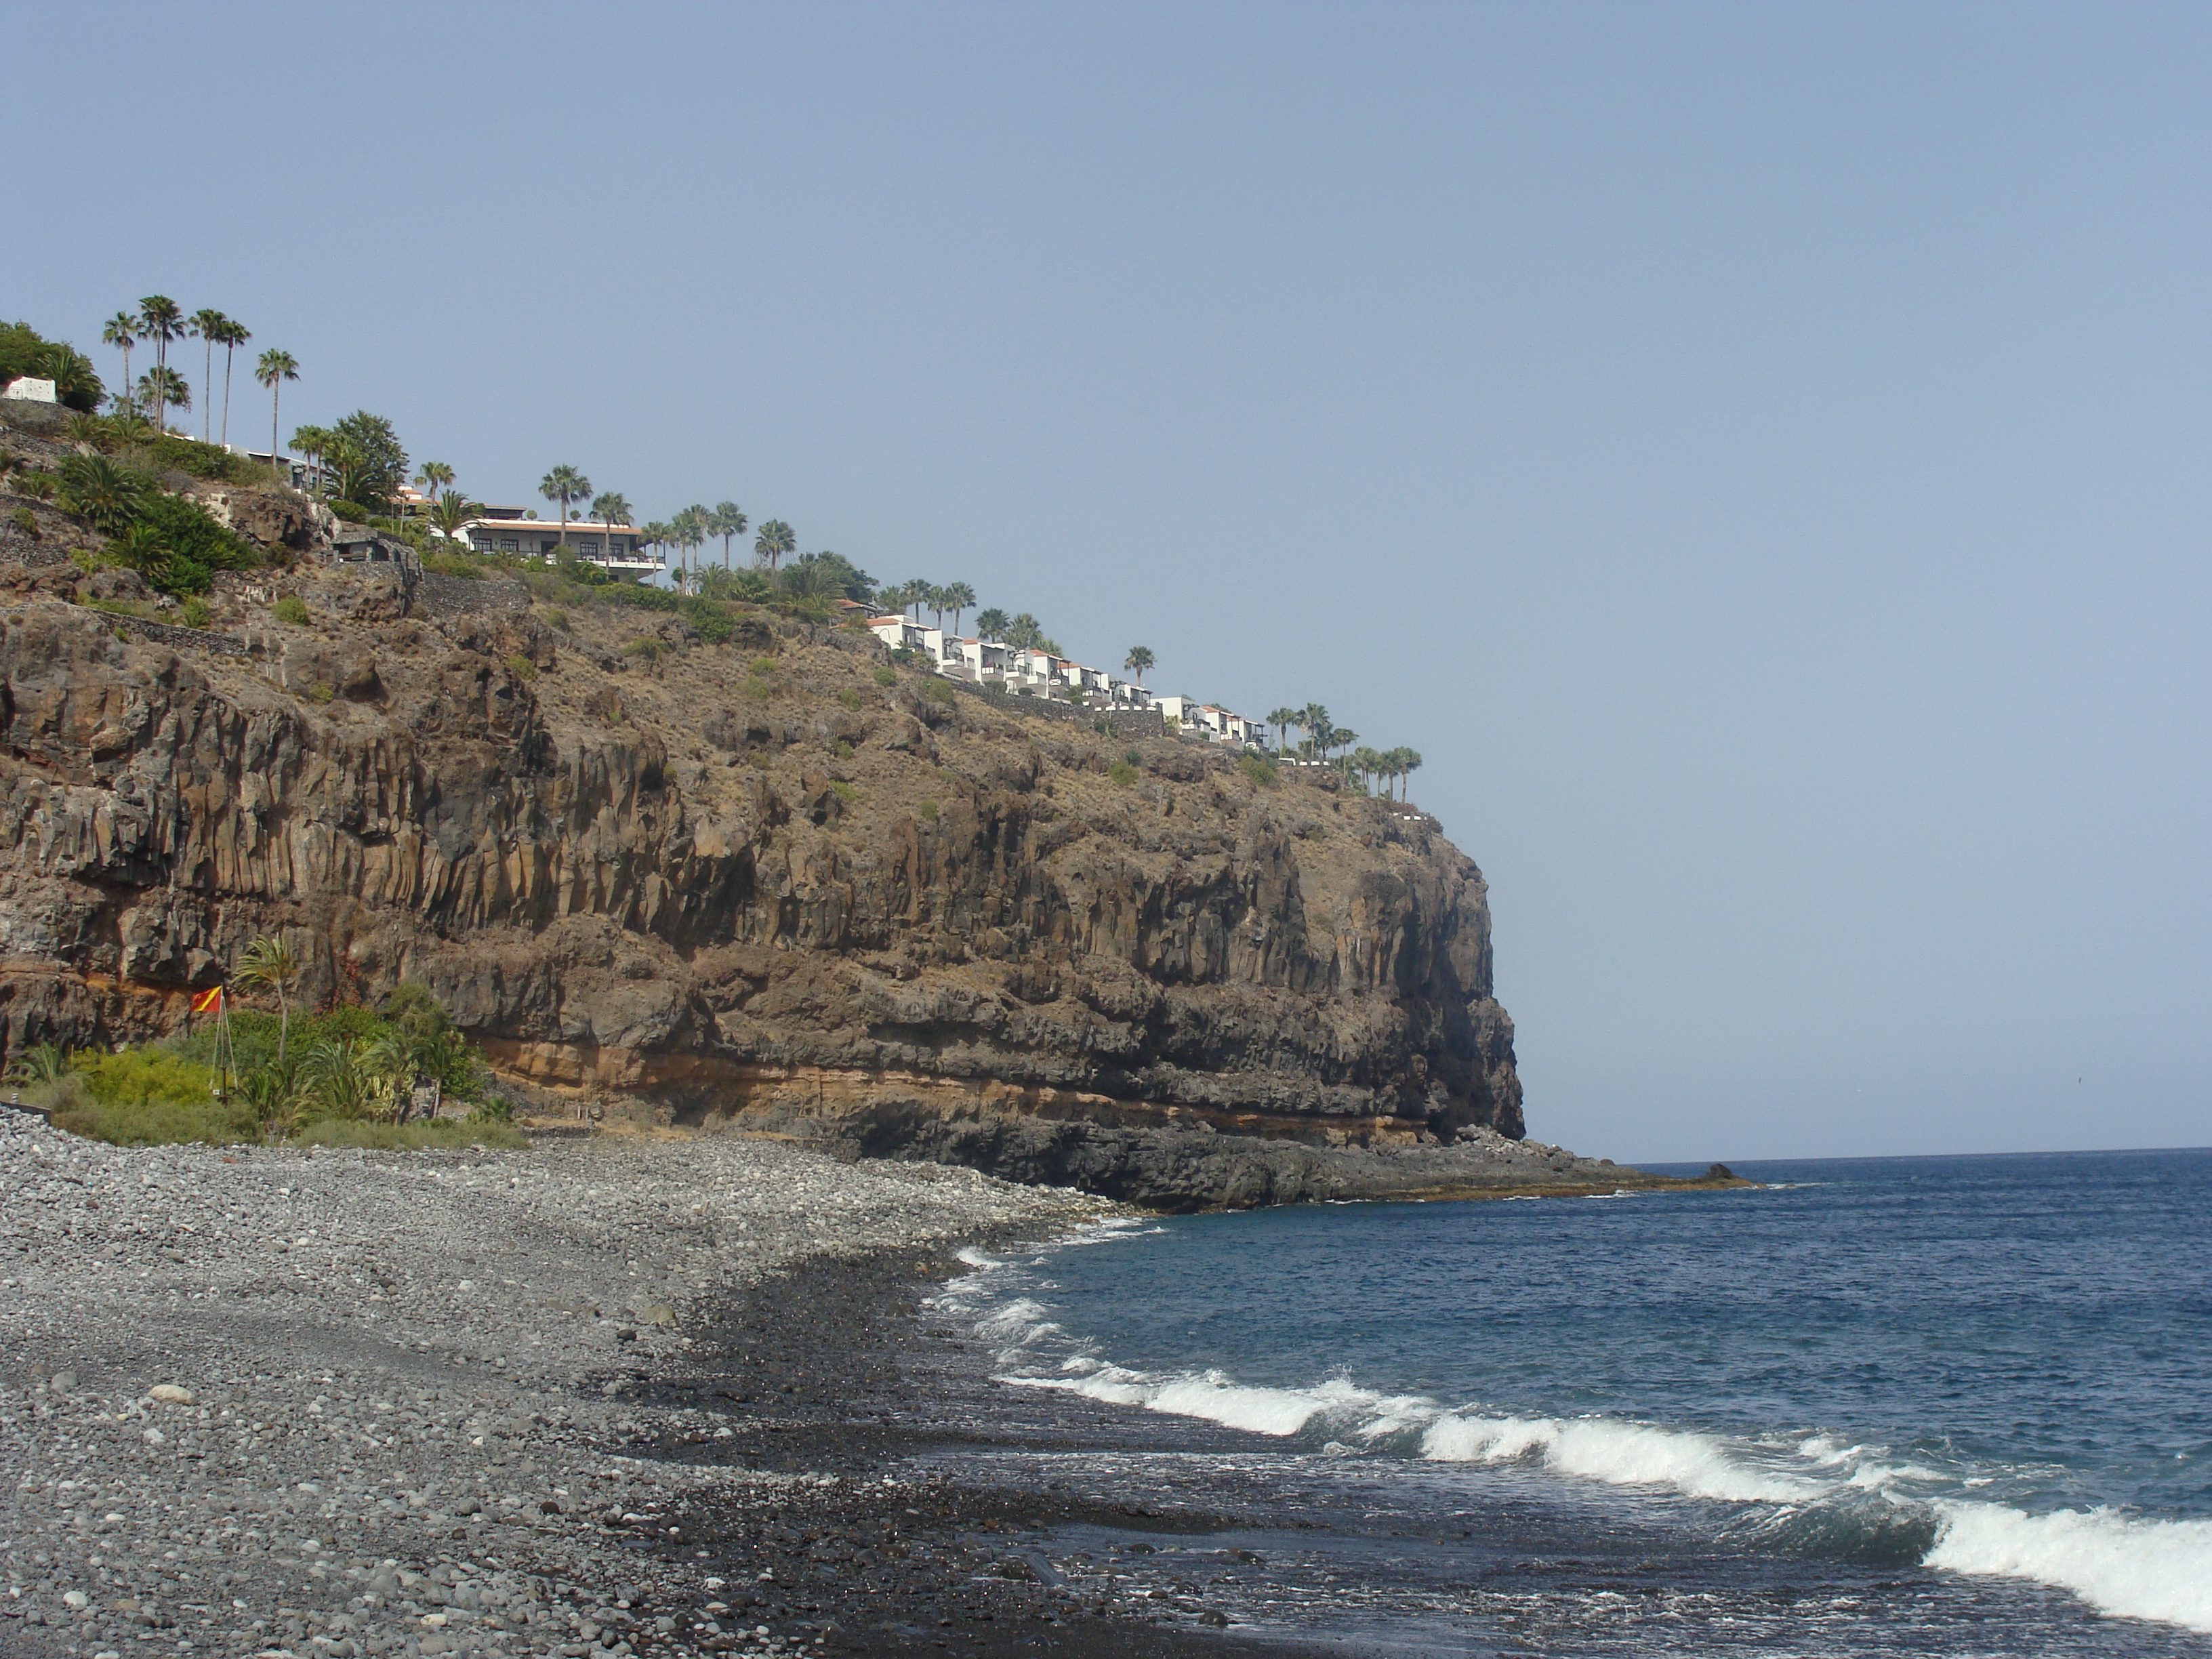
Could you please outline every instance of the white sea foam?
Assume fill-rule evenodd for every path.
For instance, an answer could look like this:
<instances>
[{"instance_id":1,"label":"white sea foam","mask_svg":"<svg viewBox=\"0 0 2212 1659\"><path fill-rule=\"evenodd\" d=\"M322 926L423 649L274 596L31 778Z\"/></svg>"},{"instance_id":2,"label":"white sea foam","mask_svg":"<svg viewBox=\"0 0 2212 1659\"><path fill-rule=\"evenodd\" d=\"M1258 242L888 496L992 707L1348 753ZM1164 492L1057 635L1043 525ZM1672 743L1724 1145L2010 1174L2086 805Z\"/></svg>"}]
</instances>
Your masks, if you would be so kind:
<instances>
[{"instance_id":1,"label":"white sea foam","mask_svg":"<svg viewBox=\"0 0 2212 1659\"><path fill-rule=\"evenodd\" d=\"M2118 1515L2106 1510L2063 1510L2035 1516L2000 1504L1946 1502L1936 1504L1942 1528L1924 1564L1963 1573L2002 1575L2063 1587L2107 1613L2169 1622L2202 1632L2212 1632L2212 1522L2152 1521Z\"/></svg>"},{"instance_id":2,"label":"white sea foam","mask_svg":"<svg viewBox=\"0 0 2212 1659\"><path fill-rule=\"evenodd\" d=\"M1823 1488L1813 1482L1759 1468L1740 1459L1717 1437L1608 1418L1565 1419L1455 1414L1443 1415L1428 1426L1421 1443L1421 1455L1433 1461L1501 1462L1532 1458L1555 1470L1614 1485L1668 1486L1687 1496L1747 1502L1800 1503L1820 1497Z\"/></svg>"},{"instance_id":3,"label":"white sea foam","mask_svg":"<svg viewBox=\"0 0 2212 1659\"><path fill-rule=\"evenodd\" d=\"M1675 1492L1692 1498L1741 1504L1753 1535L1806 1524L1936 1528L1923 1564L1954 1572L2017 1577L2068 1590L2102 1612L2212 1632L2212 1522L2157 1522L2094 1509L2032 1515L2014 1507L1938 1496L1990 1484L1990 1474L1940 1470L1896 1455L1889 1447L1818 1434L1755 1441L1605 1416L1565 1419L1450 1408L1423 1395L1388 1395L1340 1377L1299 1389L1247 1384L1217 1369L1160 1375L1113 1364L1071 1336L1030 1291L1041 1288L1024 1265L963 1250L971 1273L945 1286L937 1305L972 1320L977 1334L998 1346L1002 1382L1214 1423L1279 1438L1310 1435L1325 1456L1358 1456L1393 1450L1440 1463L1528 1464L1576 1479ZM1104 1243L1134 1234L1128 1223L1090 1227L1069 1243Z\"/></svg>"}]
</instances>

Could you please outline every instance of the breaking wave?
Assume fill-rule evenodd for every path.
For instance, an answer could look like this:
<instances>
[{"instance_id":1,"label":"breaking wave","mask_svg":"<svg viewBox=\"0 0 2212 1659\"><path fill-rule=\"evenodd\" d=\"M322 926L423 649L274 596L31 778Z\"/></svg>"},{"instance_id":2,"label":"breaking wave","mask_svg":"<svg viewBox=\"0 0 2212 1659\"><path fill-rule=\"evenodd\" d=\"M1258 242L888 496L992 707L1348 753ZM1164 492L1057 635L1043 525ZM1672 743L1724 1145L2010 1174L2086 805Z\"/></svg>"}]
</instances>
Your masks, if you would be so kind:
<instances>
[{"instance_id":1,"label":"breaking wave","mask_svg":"<svg viewBox=\"0 0 2212 1659\"><path fill-rule=\"evenodd\" d=\"M1728 1537L1767 1547L2030 1580L2070 1592L2101 1612L2212 1632L2212 1522L2160 1521L2101 1509L2034 1512L1957 1493L1990 1485L2003 1474L1941 1469L1870 1446L1817 1435L1733 1436L1601 1415L1565 1418L1495 1412L1371 1389L1340 1377L1296 1389L1246 1383L1218 1369L1158 1374L1109 1362L1054 1320L1048 1305L1027 1292L1029 1263L965 1253L970 1273L945 1285L936 1306L966 1321L996 1351L1002 1383L1070 1395L1307 1443L1326 1455L1389 1455L1437 1463L1522 1467L1619 1487L1662 1492L1723 1507L1717 1523ZM1153 1229L1131 1221L1099 1223L1060 1246L1100 1244Z\"/></svg>"}]
</instances>

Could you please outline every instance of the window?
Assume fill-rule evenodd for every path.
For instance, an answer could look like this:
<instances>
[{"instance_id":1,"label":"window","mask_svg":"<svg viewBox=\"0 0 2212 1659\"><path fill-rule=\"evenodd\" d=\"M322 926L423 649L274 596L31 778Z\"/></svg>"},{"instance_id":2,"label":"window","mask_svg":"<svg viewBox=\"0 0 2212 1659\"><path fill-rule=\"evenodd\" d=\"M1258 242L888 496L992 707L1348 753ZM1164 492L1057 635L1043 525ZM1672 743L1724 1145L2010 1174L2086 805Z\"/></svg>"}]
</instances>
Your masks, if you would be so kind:
<instances>
[{"instance_id":1,"label":"window","mask_svg":"<svg viewBox=\"0 0 2212 1659\"><path fill-rule=\"evenodd\" d=\"M507 552L518 551L518 542L513 538L500 538L498 544L499 550Z\"/></svg>"}]
</instances>

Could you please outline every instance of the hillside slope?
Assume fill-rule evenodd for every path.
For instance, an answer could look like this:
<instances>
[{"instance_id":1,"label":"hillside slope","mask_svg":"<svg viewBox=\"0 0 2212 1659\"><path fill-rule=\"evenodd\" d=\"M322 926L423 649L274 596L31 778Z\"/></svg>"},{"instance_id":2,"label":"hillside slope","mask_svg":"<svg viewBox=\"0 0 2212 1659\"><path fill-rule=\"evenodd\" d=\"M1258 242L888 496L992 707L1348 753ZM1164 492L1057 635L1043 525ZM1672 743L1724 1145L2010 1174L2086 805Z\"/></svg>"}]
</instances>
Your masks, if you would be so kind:
<instances>
[{"instance_id":1,"label":"hillside slope","mask_svg":"<svg viewBox=\"0 0 2212 1659\"><path fill-rule=\"evenodd\" d=\"M129 573L0 563L0 1031L10 1053L38 1041L115 1042L167 1032L255 934L282 930L305 960L310 1000L425 981L507 1074L582 1101L639 1096L678 1121L725 1121L878 1153L940 1156L1182 1206L1361 1191L1617 1176L1514 1144L1522 1128L1509 1019L1493 997L1484 879L1422 814L1311 779L1255 780L1224 756L1170 737L1133 740L1002 708L888 659L867 635L755 613L715 644L679 618L603 603L550 611L520 585L308 559L290 570L221 578L204 634L118 619L76 601L132 599ZM1376 1176L1389 1147L1427 1149L1421 1172ZM1223 1134L1275 1143L1224 1164ZM310 620L288 626L271 610L286 595L305 601ZM1455 1143L1462 1177L1433 1162Z\"/></svg>"}]
</instances>

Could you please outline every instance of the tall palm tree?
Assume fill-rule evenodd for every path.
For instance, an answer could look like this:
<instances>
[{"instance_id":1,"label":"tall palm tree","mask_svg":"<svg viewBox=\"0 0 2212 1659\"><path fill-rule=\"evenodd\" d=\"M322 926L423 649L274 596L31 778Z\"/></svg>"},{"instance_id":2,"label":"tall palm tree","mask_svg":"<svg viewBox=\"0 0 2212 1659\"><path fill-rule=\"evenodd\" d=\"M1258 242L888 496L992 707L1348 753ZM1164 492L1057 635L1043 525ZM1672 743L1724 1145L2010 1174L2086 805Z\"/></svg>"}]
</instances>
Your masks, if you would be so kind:
<instances>
[{"instance_id":1,"label":"tall palm tree","mask_svg":"<svg viewBox=\"0 0 2212 1659\"><path fill-rule=\"evenodd\" d=\"M665 521L649 521L640 532L641 539L643 544L654 549L657 555L669 544L672 533L671 527Z\"/></svg>"},{"instance_id":2,"label":"tall palm tree","mask_svg":"<svg viewBox=\"0 0 2212 1659\"><path fill-rule=\"evenodd\" d=\"M570 501L579 498L588 498L592 493L592 484L576 468L562 464L555 467L541 480L540 493L543 498L560 502L562 525L559 540L564 553L566 545Z\"/></svg>"},{"instance_id":3,"label":"tall palm tree","mask_svg":"<svg viewBox=\"0 0 2212 1659\"><path fill-rule=\"evenodd\" d=\"M675 515L674 521L687 556L687 569L696 570L696 550L702 548L710 534L709 521L712 516L708 509L702 504L693 503Z\"/></svg>"},{"instance_id":4,"label":"tall palm tree","mask_svg":"<svg viewBox=\"0 0 2212 1659\"><path fill-rule=\"evenodd\" d=\"M711 512L709 526L710 532L721 536L725 543L725 569L731 568L732 559L732 546L734 537L744 532L750 524L747 516L736 503L726 501L718 504Z\"/></svg>"},{"instance_id":5,"label":"tall palm tree","mask_svg":"<svg viewBox=\"0 0 2212 1659\"><path fill-rule=\"evenodd\" d=\"M212 385L212 348L223 337L228 328L228 319L219 310L203 308L191 315L183 331L186 334L201 338L204 343L203 415L204 420L203 443L212 441L212 400L204 395Z\"/></svg>"},{"instance_id":6,"label":"tall palm tree","mask_svg":"<svg viewBox=\"0 0 2212 1659\"><path fill-rule=\"evenodd\" d=\"M1125 659L1123 669L1134 674L1139 686L1142 689L1144 674L1154 665L1156 659L1153 653L1148 647L1139 645L1131 648Z\"/></svg>"},{"instance_id":7,"label":"tall palm tree","mask_svg":"<svg viewBox=\"0 0 2212 1659\"><path fill-rule=\"evenodd\" d=\"M1002 639L1011 624L1011 618L1002 610L994 607L979 612L977 622L978 637L984 641L995 642Z\"/></svg>"},{"instance_id":8,"label":"tall palm tree","mask_svg":"<svg viewBox=\"0 0 2212 1659\"><path fill-rule=\"evenodd\" d=\"M155 295L143 298L136 329L140 338L155 342L157 353L157 368L166 372L166 349L167 343L184 337L183 314L178 304L165 295ZM157 426L163 422L161 410L154 411Z\"/></svg>"},{"instance_id":9,"label":"tall palm tree","mask_svg":"<svg viewBox=\"0 0 2212 1659\"><path fill-rule=\"evenodd\" d=\"M959 618L961 612L976 605L977 597L972 586L964 581L957 581L947 586L943 591L943 600L946 609L953 614L953 631L957 635L959 630Z\"/></svg>"},{"instance_id":10,"label":"tall palm tree","mask_svg":"<svg viewBox=\"0 0 2212 1659\"><path fill-rule=\"evenodd\" d=\"M1266 716L1266 723L1273 726L1278 730L1277 750L1281 751L1287 747L1287 731L1290 726L1298 723L1300 711L1285 706L1279 706Z\"/></svg>"},{"instance_id":11,"label":"tall palm tree","mask_svg":"<svg viewBox=\"0 0 2212 1659\"><path fill-rule=\"evenodd\" d=\"M437 461L426 461L421 466L413 482L416 488L430 501L434 501L441 493L451 489L456 479L454 469L447 464Z\"/></svg>"},{"instance_id":12,"label":"tall palm tree","mask_svg":"<svg viewBox=\"0 0 2212 1659\"><path fill-rule=\"evenodd\" d=\"M297 381L299 366L295 358L288 351L270 348L259 355L255 372L256 380L272 393L272 420L270 459L274 464L278 458L278 411L283 381Z\"/></svg>"},{"instance_id":13,"label":"tall palm tree","mask_svg":"<svg viewBox=\"0 0 2212 1659\"><path fill-rule=\"evenodd\" d=\"M1318 753L1320 738L1329 730L1329 717L1326 708L1316 703L1309 703L1301 709L1293 723L1308 733L1305 747Z\"/></svg>"},{"instance_id":14,"label":"tall palm tree","mask_svg":"<svg viewBox=\"0 0 2212 1659\"><path fill-rule=\"evenodd\" d=\"M119 348L123 357L122 392L116 401L124 407L131 407L131 353L137 338L137 319L131 313L119 312L103 326L102 343Z\"/></svg>"},{"instance_id":15,"label":"tall palm tree","mask_svg":"<svg viewBox=\"0 0 2212 1659\"><path fill-rule=\"evenodd\" d=\"M234 352L236 348L249 342L252 337L251 331L235 320L226 319L219 340L226 348L226 370L222 416L220 431L220 441L228 449L228 416Z\"/></svg>"},{"instance_id":16,"label":"tall palm tree","mask_svg":"<svg viewBox=\"0 0 2212 1659\"><path fill-rule=\"evenodd\" d=\"M1357 740L1359 734L1348 729L1331 727L1328 736L1331 747L1339 750L1348 750Z\"/></svg>"},{"instance_id":17,"label":"tall palm tree","mask_svg":"<svg viewBox=\"0 0 2212 1659\"><path fill-rule=\"evenodd\" d=\"M759 527L755 544L756 556L773 573L779 568L781 558L795 550L796 545L795 533L788 524L777 519L763 522Z\"/></svg>"},{"instance_id":18,"label":"tall palm tree","mask_svg":"<svg viewBox=\"0 0 2212 1659\"><path fill-rule=\"evenodd\" d=\"M926 584L921 601L922 606L930 610L934 617L938 629L942 631L945 611L947 608L945 587L934 584Z\"/></svg>"},{"instance_id":19,"label":"tall palm tree","mask_svg":"<svg viewBox=\"0 0 2212 1659\"><path fill-rule=\"evenodd\" d=\"M1402 802L1407 797L1407 789L1411 772L1420 768L1423 763L1419 751L1407 748L1403 748L1395 751L1398 760L1398 771L1401 781L1400 799Z\"/></svg>"},{"instance_id":20,"label":"tall palm tree","mask_svg":"<svg viewBox=\"0 0 2212 1659\"><path fill-rule=\"evenodd\" d=\"M608 526L629 526L633 525L633 511L625 495L617 491L599 495L592 503L592 513L598 522ZM605 538L605 554L611 560L615 553L611 529Z\"/></svg>"},{"instance_id":21,"label":"tall palm tree","mask_svg":"<svg viewBox=\"0 0 2212 1659\"><path fill-rule=\"evenodd\" d=\"M280 1006L280 1042L277 1065L283 1067L289 1032L289 993L301 974L301 965L289 946L280 937L264 934L252 940L242 957L234 981L242 988L270 989L277 997Z\"/></svg>"}]
</instances>

